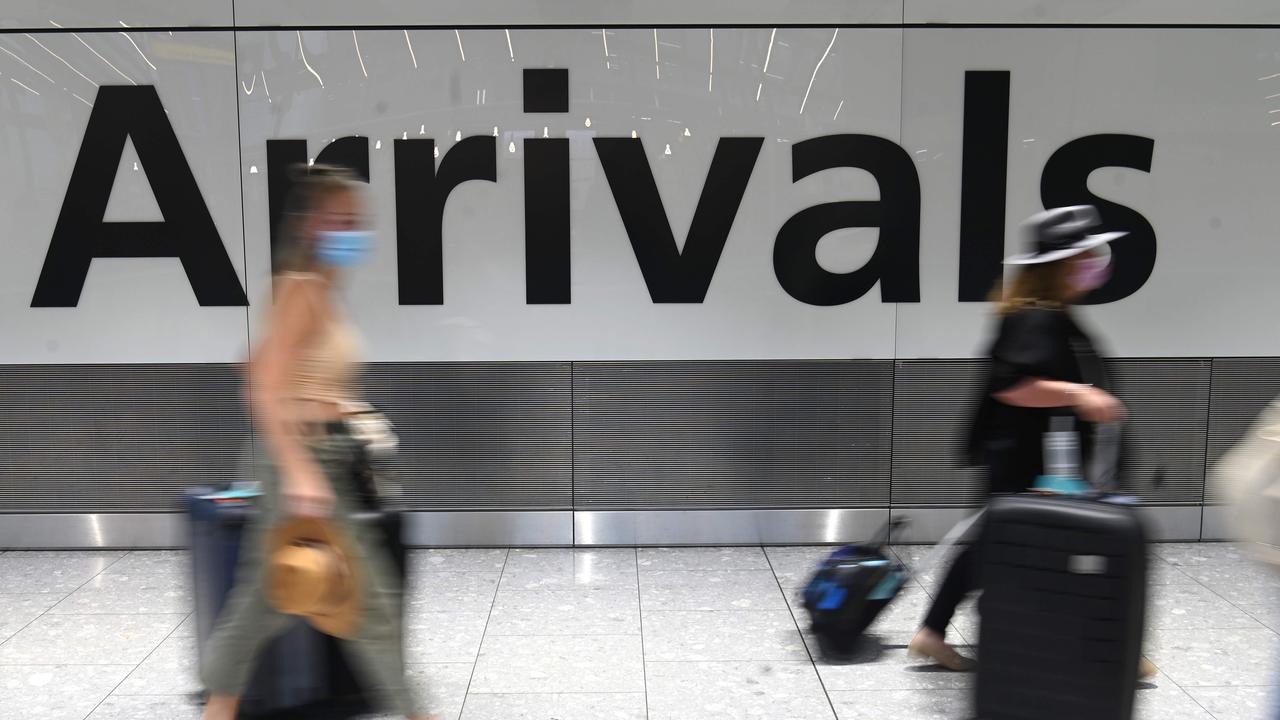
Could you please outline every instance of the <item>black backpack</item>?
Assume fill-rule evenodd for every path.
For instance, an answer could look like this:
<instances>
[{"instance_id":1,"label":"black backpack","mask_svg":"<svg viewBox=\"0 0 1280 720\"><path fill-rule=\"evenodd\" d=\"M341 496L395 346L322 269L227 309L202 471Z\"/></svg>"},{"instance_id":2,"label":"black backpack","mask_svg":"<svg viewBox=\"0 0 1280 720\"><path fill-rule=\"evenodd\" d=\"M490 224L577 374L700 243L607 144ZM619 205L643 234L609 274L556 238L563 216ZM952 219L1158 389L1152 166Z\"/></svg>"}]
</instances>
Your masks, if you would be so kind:
<instances>
[{"instance_id":1,"label":"black backpack","mask_svg":"<svg viewBox=\"0 0 1280 720\"><path fill-rule=\"evenodd\" d=\"M842 654L850 652L860 636L879 614L896 596L910 575L908 569L884 548L890 528L900 525L900 520L886 525L873 543L844 546L824 559L804 589L804 605L810 616L812 629L824 654Z\"/></svg>"}]
</instances>

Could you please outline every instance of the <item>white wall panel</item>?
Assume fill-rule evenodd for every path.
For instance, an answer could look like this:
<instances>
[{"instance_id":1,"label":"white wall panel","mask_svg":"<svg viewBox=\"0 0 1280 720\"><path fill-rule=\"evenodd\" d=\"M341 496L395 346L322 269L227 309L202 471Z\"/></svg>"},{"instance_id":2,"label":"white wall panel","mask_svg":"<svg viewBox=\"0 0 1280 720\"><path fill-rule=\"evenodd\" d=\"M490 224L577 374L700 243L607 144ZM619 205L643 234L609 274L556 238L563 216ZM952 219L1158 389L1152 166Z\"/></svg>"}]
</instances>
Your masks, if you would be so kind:
<instances>
[{"instance_id":1,"label":"white wall panel","mask_svg":"<svg viewBox=\"0 0 1280 720\"><path fill-rule=\"evenodd\" d=\"M306 138L312 154L333 138L357 133L370 138L372 199L381 241L375 258L352 277L348 294L376 360L448 360L838 357L892 357L894 305L881 303L877 291L844 306L817 308L788 297L774 276L772 250L777 229L796 211L823 201L876 198L879 192L869 173L834 169L792 184L791 147L796 140L853 131L897 138L900 30L779 29L715 30L699 29L658 31L656 64L654 30L609 29L607 43L599 30L516 30L474 31L445 31L387 31L243 32L239 35L243 164L252 292L260 296L268 274L266 139ZM606 136L629 137L634 130L642 141L675 235L683 242L720 137L757 136L765 141L704 303L656 304L651 299L591 139ZM475 182L458 187L446 208L443 306L397 306L393 145L397 138L436 138L445 154L458 136L491 135L498 128L497 183ZM523 138L545 135L571 139L572 304L531 306L525 302ZM570 113L525 115L522 104L522 68L569 68ZM837 266L859 267L870 254L874 230L832 239L819 253ZM255 75L267 78L270 95L242 91Z\"/></svg>"},{"instance_id":2,"label":"white wall panel","mask_svg":"<svg viewBox=\"0 0 1280 720\"><path fill-rule=\"evenodd\" d=\"M658 29L639 29L515 29L447 30L255 30L221 33L0 33L0 156L9 172L0 191L0 223L8 254L0 270L0 362L219 362L241 358L248 330L243 307L200 307L178 261L170 259L96 259L75 308L32 308L32 299L99 85L155 85L232 264L260 311L269 277L267 140L306 139L313 157L332 138L355 134L368 137L373 179L369 196L381 243L372 261L355 272L346 291L354 315L367 334L373 360L520 360L964 357L980 352L989 308L957 300L965 71L1008 71L1011 79L1005 251L1017 250L1016 224L1040 207L1039 181L1048 157L1066 142L1100 132L1149 137L1154 143L1151 171L1102 168L1091 176L1089 190L1140 213L1155 229L1159 249L1153 275L1134 296L1084 311L1120 356L1269 356L1280 348L1266 328L1280 295L1271 277L1280 249L1272 240L1279 221L1276 132L1280 130L1280 59L1270 30L783 28L715 29L702 28ZM921 303L883 303L878 287L848 304L818 308L790 297L774 274L773 248L780 227L798 211L825 202L880 199L884 191L865 170L828 170L793 184L791 147L801 140L842 133L864 133L900 143L915 163L921 182ZM720 138L763 137L764 142L704 303L653 302L592 139L632 135L641 139L673 231L683 241ZM394 140L435 137L445 154L459 135L491 137L497 127L497 182L464 183L451 196L444 218L444 304L398 305ZM544 135L570 139L572 303L529 305L525 296L524 139ZM159 220L146 165L127 146L106 214L107 221ZM566 114L523 112L523 69L568 68L571 110ZM869 258L877 232L866 229L833 233L818 246L820 261L832 271L854 270Z\"/></svg>"},{"instance_id":3,"label":"white wall panel","mask_svg":"<svg viewBox=\"0 0 1280 720\"><path fill-rule=\"evenodd\" d=\"M1145 285L1131 297L1084 311L1119 356L1273 355L1280 351L1275 334L1265 330L1280 303L1280 289L1274 274L1280 260L1275 228L1280 226L1280 147L1276 143L1280 61L1271 31L1002 29L920 30L906 31L904 79L904 142L917 158L924 191L922 283L927 293L924 303L899 309L898 354L904 357L953 357L980 352L988 310L980 303L957 303L964 78L965 70L1010 70L1011 78L1006 253L1019 250L1018 222L1040 208L1040 177L1048 156L1069 140L1097 133L1133 134L1155 139L1150 173L1108 167L1093 173L1088 186L1094 193L1140 212L1155 229L1158 246L1155 270Z\"/></svg>"},{"instance_id":4,"label":"white wall panel","mask_svg":"<svg viewBox=\"0 0 1280 720\"><path fill-rule=\"evenodd\" d=\"M5 0L0 17L0 27L32 29L39 30L59 26L66 28L120 28L123 24L133 27L178 28L192 26L230 26L233 20L232 0Z\"/></svg>"},{"instance_id":5,"label":"white wall panel","mask_svg":"<svg viewBox=\"0 0 1280 720\"><path fill-rule=\"evenodd\" d=\"M1007 23L1011 24L1068 23L1127 24L1260 24L1280 22L1280 5L1270 0L948 0L905 0L905 21L909 23L939 22L950 23Z\"/></svg>"},{"instance_id":6,"label":"white wall panel","mask_svg":"<svg viewBox=\"0 0 1280 720\"><path fill-rule=\"evenodd\" d=\"M766 3L731 0L647 0L641 3L630 0L555 0L532 2L525 0L434 0L428 3L399 0L367 0L357 3L340 0L237 0L235 17L240 26L259 25L425 25L447 27L458 25L600 25L808 23L901 23L903 0L782 0Z\"/></svg>"},{"instance_id":7,"label":"white wall panel","mask_svg":"<svg viewBox=\"0 0 1280 720\"><path fill-rule=\"evenodd\" d=\"M0 35L0 117L0 230L5 256L0 275L0 363L161 362L218 362L239 359L246 343L244 307L200 307L179 261L167 258L101 258L93 260L76 307L30 307L99 87L154 85L235 271L243 278L240 182L236 156L237 130L233 39L231 33L111 33ZM160 218L143 163L139 163L131 143L126 145L106 211L106 221L152 221Z\"/></svg>"}]
</instances>

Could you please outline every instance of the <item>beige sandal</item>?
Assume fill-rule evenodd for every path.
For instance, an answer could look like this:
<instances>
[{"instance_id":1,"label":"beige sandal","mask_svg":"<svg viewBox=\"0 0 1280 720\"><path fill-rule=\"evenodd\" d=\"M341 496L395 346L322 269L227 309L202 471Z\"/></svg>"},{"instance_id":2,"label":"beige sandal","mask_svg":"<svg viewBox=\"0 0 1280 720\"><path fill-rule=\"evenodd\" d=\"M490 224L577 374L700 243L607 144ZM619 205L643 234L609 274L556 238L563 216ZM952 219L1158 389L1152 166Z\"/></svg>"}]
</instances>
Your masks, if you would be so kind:
<instances>
[{"instance_id":1,"label":"beige sandal","mask_svg":"<svg viewBox=\"0 0 1280 720\"><path fill-rule=\"evenodd\" d=\"M940 637L926 629L918 632L908 646L908 655L914 658L931 659L938 664L950 670L958 672L967 672L975 670L977 666L977 661L960 654Z\"/></svg>"}]
</instances>

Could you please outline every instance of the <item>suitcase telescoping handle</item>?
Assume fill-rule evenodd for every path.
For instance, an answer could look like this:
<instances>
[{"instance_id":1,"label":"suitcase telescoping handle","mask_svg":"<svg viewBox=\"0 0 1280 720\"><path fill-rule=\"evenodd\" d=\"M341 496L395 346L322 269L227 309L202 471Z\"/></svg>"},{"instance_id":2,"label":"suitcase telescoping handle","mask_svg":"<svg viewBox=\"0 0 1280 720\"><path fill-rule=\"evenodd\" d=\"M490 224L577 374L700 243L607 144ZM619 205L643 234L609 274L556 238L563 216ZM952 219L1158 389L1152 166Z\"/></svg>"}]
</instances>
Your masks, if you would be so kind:
<instances>
[{"instance_id":1,"label":"suitcase telescoping handle","mask_svg":"<svg viewBox=\"0 0 1280 720\"><path fill-rule=\"evenodd\" d=\"M1088 471L1085 478L1096 492L1109 493L1116 491L1120 449L1121 445L1122 425L1118 422L1113 423L1100 423L1095 425L1093 453Z\"/></svg>"}]
</instances>

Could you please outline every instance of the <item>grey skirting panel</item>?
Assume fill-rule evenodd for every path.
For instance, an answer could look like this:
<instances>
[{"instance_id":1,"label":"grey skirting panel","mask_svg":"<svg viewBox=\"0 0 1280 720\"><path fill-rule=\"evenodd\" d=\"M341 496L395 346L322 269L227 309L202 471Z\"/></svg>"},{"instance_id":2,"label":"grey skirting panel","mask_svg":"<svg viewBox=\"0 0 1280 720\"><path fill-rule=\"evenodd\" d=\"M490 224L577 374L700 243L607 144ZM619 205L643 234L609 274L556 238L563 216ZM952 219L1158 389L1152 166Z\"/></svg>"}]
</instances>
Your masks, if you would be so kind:
<instances>
[{"instance_id":1,"label":"grey skirting panel","mask_svg":"<svg viewBox=\"0 0 1280 720\"><path fill-rule=\"evenodd\" d=\"M370 401L384 411L396 426L401 443L398 465L405 505L414 510L503 509L567 510L572 508L571 368L568 363L381 363L368 365L363 382Z\"/></svg>"},{"instance_id":2,"label":"grey skirting panel","mask_svg":"<svg viewBox=\"0 0 1280 720\"><path fill-rule=\"evenodd\" d=\"M968 421L974 408L976 394L987 363L977 360L922 360L918 361L899 361L895 364L893 418L892 505L897 506L969 505L981 502L985 493L985 480L979 470L965 467L962 449Z\"/></svg>"},{"instance_id":3,"label":"grey skirting panel","mask_svg":"<svg viewBox=\"0 0 1280 720\"><path fill-rule=\"evenodd\" d=\"M616 517L646 540L670 521L632 513L701 512L872 510L963 507L980 501L981 477L959 466L959 441L984 364L970 360L812 361L544 363L390 363L370 365L365 381L370 397L397 422L402 440L401 476L407 509L435 519L419 539L423 544L449 544L443 535L464 516L484 525L506 513L547 512L522 535L570 537L593 517ZM178 510L183 488L238 478L251 436L237 367L230 365L0 365L0 537L21 516L95 517L66 521L84 529L117 527L124 516L172 532L164 515ZM1131 410L1133 451L1128 487L1153 506L1198 508L1206 497L1205 472L1280 389L1280 358L1257 359L1130 359L1113 361L1114 375Z\"/></svg>"},{"instance_id":4,"label":"grey skirting panel","mask_svg":"<svg viewBox=\"0 0 1280 720\"><path fill-rule=\"evenodd\" d=\"M1207 457L1209 469L1249 428L1268 402L1280 395L1280 358L1232 358L1214 360L1213 365ZM1222 499L1212 482L1206 482L1205 502L1216 502Z\"/></svg>"},{"instance_id":5,"label":"grey skirting panel","mask_svg":"<svg viewBox=\"0 0 1280 720\"><path fill-rule=\"evenodd\" d=\"M936 543L955 523L976 511L972 508L861 508L857 509L787 510L547 511L462 511L406 513L404 528L405 543L411 547L544 546L807 545L864 542L878 535L889 516L910 518L910 523L891 538L897 544ZM187 546L189 527L184 513L127 514L123 513L81 514L0 514L0 548L31 549L112 548L178 548ZM1152 540L1224 539L1209 532L1209 507L1204 508L1206 532L1202 535L1202 508L1191 506L1156 506L1140 508Z\"/></svg>"},{"instance_id":6,"label":"grey skirting panel","mask_svg":"<svg viewBox=\"0 0 1280 720\"><path fill-rule=\"evenodd\" d=\"M574 474L575 508L585 510L627 510L688 508L882 507L888 504L893 366L890 361L846 361L840 362L674 362L579 363L574 365Z\"/></svg>"},{"instance_id":7,"label":"grey skirting panel","mask_svg":"<svg viewBox=\"0 0 1280 720\"><path fill-rule=\"evenodd\" d=\"M237 472L249 443L249 425L242 401L242 377L236 365L0 365L0 513L111 513L177 510L183 488L227 481Z\"/></svg>"},{"instance_id":8,"label":"grey skirting panel","mask_svg":"<svg viewBox=\"0 0 1280 720\"><path fill-rule=\"evenodd\" d=\"M1198 504L1202 502L1209 415L1211 361L1202 359L1123 359L1110 362L1110 373L1131 415L1126 429L1128 454L1123 490L1155 504ZM963 439L986 363L979 360L897 361L894 384L893 459L893 506L934 506L980 502L984 484L979 472L962 466Z\"/></svg>"},{"instance_id":9,"label":"grey skirting panel","mask_svg":"<svg viewBox=\"0 0 1280 720\"><path fill-rule=\"evenodd\" d=\"M1200 504L1203 499L1205 453L1208 423L1211 362L1198 359L1135 359L1112 361L1110 367L1118 393L1126 404L1130 415L1126 426L1128 456L1123 477L1123 488L1146 502L1161 504Z\"/></svg>"}]
</instances>

